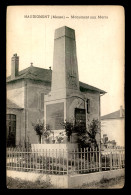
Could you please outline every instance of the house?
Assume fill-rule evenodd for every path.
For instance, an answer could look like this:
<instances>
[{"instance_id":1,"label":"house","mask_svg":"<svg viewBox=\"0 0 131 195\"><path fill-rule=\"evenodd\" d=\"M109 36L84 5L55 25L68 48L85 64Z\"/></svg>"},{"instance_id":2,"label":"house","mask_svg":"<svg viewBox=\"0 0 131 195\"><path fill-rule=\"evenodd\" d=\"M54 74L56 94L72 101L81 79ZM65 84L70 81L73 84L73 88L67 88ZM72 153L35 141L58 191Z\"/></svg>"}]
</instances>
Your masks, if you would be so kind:
<instances>
[{"instance_id":1,"label":"house","mask_svg":"<svg viewBox=\"0 0 131 195\"><path fill-rule=\"evenodd\" d=\"M26 142L30 141L33 143L37 142L36 141L36 135L34 131L32 129L32 123L39 119L43 118L44 112L44 94L48 93L50 91L51 85L51 80L52 70L48 69L44 69L35 67L32 65L29 67L21 71L19 71L18 66L19 66L18 61L19 58L16 53L12 58L11 77L10 75L7 79L7 131L7 135L9 139L8 142L7 142L10 146L10 142L14 145L24 144ZM11 133L13 133L13 141L9 138ZM16 72L16 68L17 66L17 70Z\"/></svg>"},{"instance_id":2,"label":"house","mask_svg":"<svg viewBox=\"0 0 131 195\"><path fill-rule=\"evenodd\" d=\"M39 119L45 119L46 123L50 124L52 130L59 133L62 128L61 123L68 117L74 116L76 120L78 116L78 118L86 125L86 121L95 118L100 119L100 96L107 92L87 84L79 81L78 74L78 69L76 61L76 56L75 41L74 30L67 27L63 27L56 30L55 34L54 49L54 55L53 70L35 67L32 62L28 68L23 70L19 71L19 56L16 54L14 54L11 60L11 75L7 79L7 146L25 145L28 143L38 143L38 138L33 128L32 123L36 122ZM67 43L66 44L67 53L65 53L65 49L63 47L63 42ZM67 78L65 75L68 73ZM57 37L61 35L61 38ZM67 56L67 59L64 57ZM68 67L64 67L68 65Z\"/></svg>"},{"instance_id":3,"label":"house","mask_svg":"<svg viewBox=\"0 0 131 195\"><path fill-rule=\"evenodd\" d=\"M116 111L106 115L102 116L101 117L101 134L104 138L104 134L108 134L108 138L111 140L115 140L117 144L117 146L124 146L124 136L125 138L124 131L125 115L124 109L120 105L120 109Z\"/></svg>"},{"instance_id":4,"label":"house","mask_svg":"<svg viewBox=\"0 0 131 195\"><path fill-rule=\"evenodd\" d=\"M112 149L116 147L116 141L114 140L110 140L112 141L108 140L108 138L107 134L103 134L103 137L101 139L101 149L103 150L108 149Z\"/></svg>"}]
</instances>

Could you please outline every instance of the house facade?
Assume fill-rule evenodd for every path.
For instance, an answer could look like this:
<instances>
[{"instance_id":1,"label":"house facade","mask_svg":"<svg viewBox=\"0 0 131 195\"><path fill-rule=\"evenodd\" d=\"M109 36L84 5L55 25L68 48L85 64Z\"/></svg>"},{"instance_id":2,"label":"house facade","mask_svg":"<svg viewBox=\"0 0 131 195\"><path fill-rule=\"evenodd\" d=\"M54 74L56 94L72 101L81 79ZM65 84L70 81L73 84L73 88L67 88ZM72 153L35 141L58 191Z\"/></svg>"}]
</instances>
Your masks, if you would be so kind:
<instances>
[{"instance_id":1,"label":"house facade","mask_svg":"<svg viewBox=\"0 0 131 195\"><path fill-rule=\"evenodd\" d=\"M35 67L31 65L30 67L21 71L18 71L18 74L14 77L12 79L12 75L11 76L7 78L7 119L9 119L7 123L7 136L13 131L15 135L14 136L14 140L16 141L12 141L17 145L21 144L23 145L27 142L36 143L37 141L37 137L35 133L32 128L32 123L37 121L35 120L40 119L42 119L44 115L44 95L48 93L50 91L51 85L51 78L52 70L48 70ZM14 66L18 66L18 64L12 63L12 70L12 74L15 70ZM12 118L15 118L15 122L13 126L10 127L10 123L12 123ZM12 57L12 60L19 57L16 54Z\"/></svg>"},{"instance_id":2,"label":"house facade","mask_svg":"<svg viewBox=\"0 0 131 195\"><path fill-rule=\"evenodd\" d=\"M125 122L125 115L124 110L121 105L120 108L120 109L112 113L105 115L101 117L101 136L104 136L104 134L107 134L110 141L111 140L115 140L117 146L125 146L125 133L124 135L125 131L124 132L125 128L124 129Z\"/></svg>"},{"instance_id":3,"label":"house facade","mask_svg":"<svg viewBox=\"0 0 131 195\"><path fill-rule=\"evenodd\" d=\"M35 123L38 119L42 119L46 121L46 124L50 124L52 129L56 134L62 130L61 122L68 120L73 117L73 118L77 119L77 116L87 127L87 120L90 121L95 118L100 120L100 96L106 93L105 91L79 81L78 73L78 69L76 61L76 55L74 30L67 27L62 27L55 32L54 55L53 70L35 67L32 63L29 67L19 72L19 56L16 54L14 54L11 60L11 75L7 79L7 146L25 145L28 143L34 144L38 143L38 139L31 123ZM60 53L60 56L65 56L60 58L57 53ZM62 45L66 43L66 47ZM63 47L67 49L66 52ZM69 79L71 81L68 83Z\"/></svg>"}]
</instances>

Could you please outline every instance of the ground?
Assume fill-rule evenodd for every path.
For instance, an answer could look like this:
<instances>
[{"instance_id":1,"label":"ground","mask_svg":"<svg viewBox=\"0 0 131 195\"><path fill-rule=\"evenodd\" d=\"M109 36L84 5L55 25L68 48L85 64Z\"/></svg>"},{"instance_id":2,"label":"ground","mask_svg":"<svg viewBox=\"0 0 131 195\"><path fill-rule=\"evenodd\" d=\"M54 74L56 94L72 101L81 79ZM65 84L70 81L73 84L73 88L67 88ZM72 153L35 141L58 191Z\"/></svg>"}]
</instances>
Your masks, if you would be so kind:
<instances>
[{"instance_id":1,"label":"ground","mask_svg":"<svg viewBox=\"0 0 131 195\"><path fill-rule=\"evenodd\" d=\"M111 179L107 180L109 179L103 179L98 183L86 184L79 188L84 189L119 189L124 187L125 178L123 177L116 177L118 178Z\"/></svg>"},{"instance_id":2,"label":"ground","mask_svg":"<svg viewBox=\"0 0 131 195\"><path fill-rule=\"evenodd\" d=\"M49 184L51 183L42 182L38 181L34 183L32 182L23 181L19 179L15 179L8 177L7 178L7 188L10 189L53 189L54 187ZM124 186L124 177L118 177L120 178L110 179L111 180L104 179L99 182L100 183L86 184L79 188L82 189L114 189L123 188Z\"/></svg>"},{"instance_id":3,"label":"ground","mask_svg":"<svg viewBox=\"0 0 131 195\"><path fill-rule=\"evenodd\" d=\"M41 181L33 182L21 180L17 178L16 179L9 177L7 177L7 185L6 185L8 189L50 189L53 187L49 184L51 183L47 183L43 181L42 183Z\"/></svg>"}]
</instances>

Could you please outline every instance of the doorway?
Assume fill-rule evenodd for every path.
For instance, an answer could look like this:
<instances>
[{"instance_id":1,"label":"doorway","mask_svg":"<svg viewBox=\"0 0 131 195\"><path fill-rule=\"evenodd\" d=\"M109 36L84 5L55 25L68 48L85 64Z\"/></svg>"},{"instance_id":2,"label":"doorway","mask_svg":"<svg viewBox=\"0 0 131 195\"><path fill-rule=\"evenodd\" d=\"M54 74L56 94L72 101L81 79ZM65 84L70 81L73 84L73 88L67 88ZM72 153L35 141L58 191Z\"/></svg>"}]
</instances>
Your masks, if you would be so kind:
<instances>
[{"instance_id":1,"label":"doorway","mask_svg":"<svg viewBox=\"0 0 131 195\"><path fill-rule=\"evenodd\" d=\"M16 145L16 115L12 114L7 114L6 117L6 125L7 133L6 131L7 139L7 147L15 147Z\"/></svg>"}]
</instances>

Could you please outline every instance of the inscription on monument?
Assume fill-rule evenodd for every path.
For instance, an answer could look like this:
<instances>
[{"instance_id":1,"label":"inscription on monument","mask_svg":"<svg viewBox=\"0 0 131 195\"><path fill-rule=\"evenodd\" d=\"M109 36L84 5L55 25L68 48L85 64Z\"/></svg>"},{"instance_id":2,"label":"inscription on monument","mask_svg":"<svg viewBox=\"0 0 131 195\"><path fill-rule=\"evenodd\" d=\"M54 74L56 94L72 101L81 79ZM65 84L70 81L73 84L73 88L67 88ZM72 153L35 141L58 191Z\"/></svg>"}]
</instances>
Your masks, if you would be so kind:
<instances>
[{"instance_id":1,"label":"inscription on monument","mask_svg":"<svg viewBox=\"0 0 131 195\"><path fill-rule=\"evenodd\" d=\"M62 102L60 103L58 103L46 105L46 124L49 125L50 129L53 130L58 130L63 129L62 125L60 124L64 122L64 103Z\"/></svg>"},{"instance_id":2,"label":"inscription on monument","mask_svg":"<svg viewBox=\"0 0 131 195\"><path fill-rule=\"evenodd\" d=\"M75 118L76 126L77 124L82 128L86 128L86 113L85 109L75 108Z\"/></svg>"}]
</instances>

